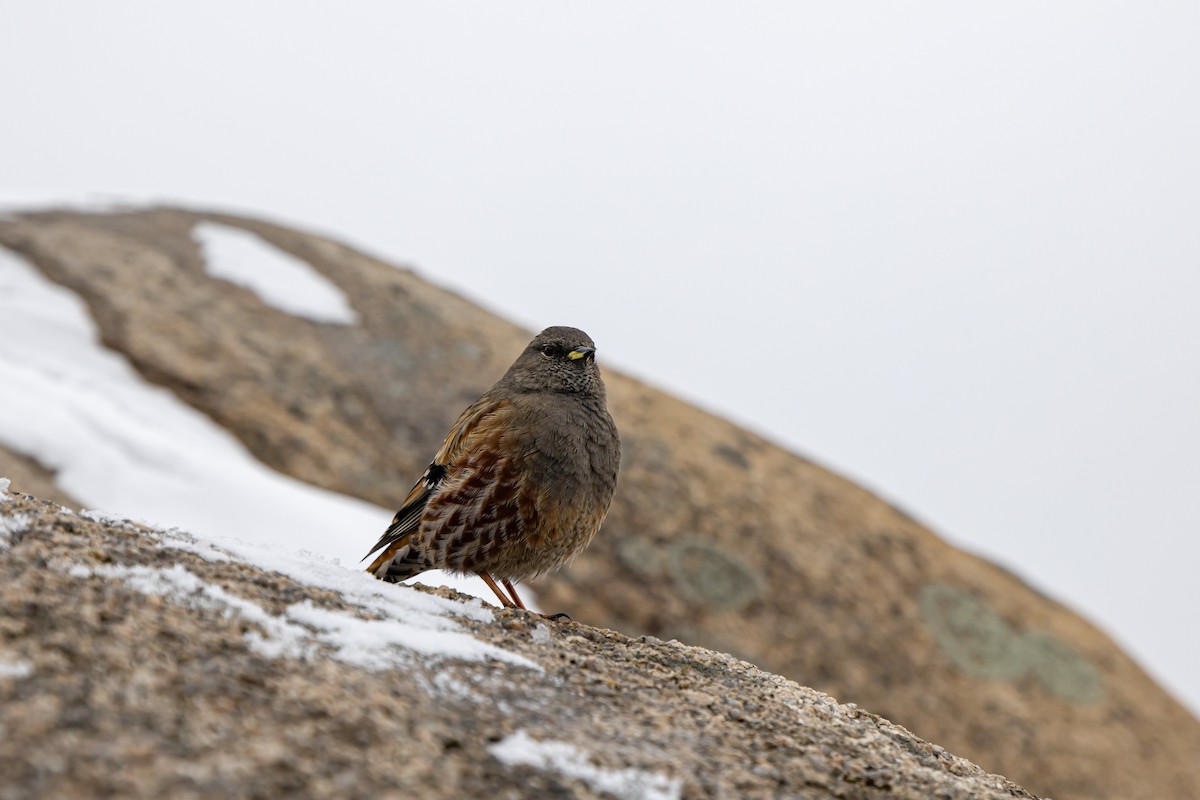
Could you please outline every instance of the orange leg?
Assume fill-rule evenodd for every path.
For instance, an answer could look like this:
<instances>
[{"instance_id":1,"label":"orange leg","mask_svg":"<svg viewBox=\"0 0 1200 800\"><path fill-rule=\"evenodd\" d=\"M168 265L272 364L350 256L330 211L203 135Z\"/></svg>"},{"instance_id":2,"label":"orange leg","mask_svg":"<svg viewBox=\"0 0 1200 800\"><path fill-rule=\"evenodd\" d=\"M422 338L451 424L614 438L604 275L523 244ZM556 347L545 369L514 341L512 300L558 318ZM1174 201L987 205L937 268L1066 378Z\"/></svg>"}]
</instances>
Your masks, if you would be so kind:
<instances>
[{"instance_id":1,"label":"orange leg","mask_svg":"<svg viewBox=\"0 0 1200 800\"><path fill-rule=\"evenodd\" d=\"M500 600L502 606L508 608L525 607L522 605L518 606L504 594L491 576L486 572L481 571L477 573L493 591ZM505 580L506 586L510 585Z\"/></svg>"},{"instance_id":2,"label":"orange leg","mask_svg":"<svg viewBox=\"0 0 1200 800\"><path fill-rule=\"evenodd\" d=\"M517 607L528 610L520 598L513 584L507 580L503 580L502 583L511 595Z\"/></svg>"},{"instance_id":3,"label":"orange leg","mask_svg":"<svg viewBox=\"0 0 1200 800\"><path fill-rule=\"evenodd\" d=\"M503 593L495 581L488 573L481 571L477 573L493 591L499 599L502 605L507 608L519 608L523 610L528 610L520 598L513 584L507 580L500 581L511 595L511 598ZM570 616L564 613L549 615L538 615L553 621L570 620Z\"/></svg>"}]
</instances>

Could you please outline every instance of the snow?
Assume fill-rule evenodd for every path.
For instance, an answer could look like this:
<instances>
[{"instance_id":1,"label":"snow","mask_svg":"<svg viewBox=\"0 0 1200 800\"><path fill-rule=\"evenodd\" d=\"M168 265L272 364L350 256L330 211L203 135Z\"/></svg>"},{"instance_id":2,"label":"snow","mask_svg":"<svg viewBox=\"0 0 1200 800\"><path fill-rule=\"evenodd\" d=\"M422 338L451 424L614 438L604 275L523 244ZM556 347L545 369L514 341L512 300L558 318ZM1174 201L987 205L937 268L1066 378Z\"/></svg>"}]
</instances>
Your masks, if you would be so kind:
<instances>
[{"instance_id":1,"label":"snow","mask_svg":"<svg viewBox=\"0 0 1200 800\"><path fill-rule=\"evenodd\" d=\"M549 740L537 741L522 730L487 748L493 757L507 765L525 765L579 779L595 791L607 793L623 800L678 800L682 794L682 782L678 779L672 779L663 774L634 769L607 770L592 765L583 751L568 743Z\"/></svg>"},{"instance_id":2,"label":"snow","mask_svg":"<svg viewBox=\"0 0 1200 800\"><path fill-rule=\"evenodd\" d=\"M370 504L318 489L270 470L254 459L232 435L167 390L147 384L123 357L101 346L85 306L75 294L50 282L17 257L0 248L0 386L0 440L10 448L29 455L57 473L56 483L66 492L89 504L101 504L113 512L180 526L200 533L212 531L253 539L287 536L287 545L317 550L355 565L366 551L373 533L384 529L391 514ZM359 532L356 539L332 531Z\"/></svg>"},{"instance_id":3,"label":"snow","mask_svg":"<svg viewBox=\"0 0 1200 800\"><path fill-rule=\"evenodd\" d=\"M28 677L32 674L32 667L28 662L22 661L14 661L0 660L0 679L20 679Z\"/></svg>"},{"instance_id":4,"label":"snow","mask_svg":"<svg viewBox=\"0 0 1200 800\"><path fill-rule=\"evenodd\" d=\"M363 619L350 613L320 608L307 601L290 605L282 615L273 615L255 603L205 581L179 563L167 568L142 566L101 565L92 567L73 565L68 574L81 580L96 576L121 581L130 588L149 596L160 596L186 607L216 610L229 617L237 617L256 627L243 635L251 649L268 658L308 659L317 655L322 644L328 647L331 658L371 670L383 670L406 666L415 654L431 660L451 659L469 661L496 660L540 671L540 666L530 660L474 638L449 616L464 609L467 616L474 616L471 604L425 602L428 596L408 587L383 584L366 574L340 569L363 585L346 600L368 598L370 607L361 609L385 615L385 620ZM319 576L331 567L317 559L312 576ZM324 586L328 582L318 577L313 585Z\"/></svg>"},{"instance_id":5,"label":"snow","mask_svg":"<svg viewBox=\"0 0 1200 800\"><path fill-rule=\"evenodd\" d=\"M287 612L288 618L320 631L317 638L335 647L339 660L373 670L385 669L398 664L393 653L386 645L396 645L410 649L424 656L462 660L483 660L489 658L541 671L540 666L526 658L483 642L461 631L440 629L446 617L415 618L399 615L399 605L394 605L390 611L393 619L379 620L364 619L341 612L319 608L306 602L290 606ZM405 587L403 591L406 595L425 596ZM422 627L428 621L437 621L437 625Z\"/></svg>"},{"instance_id":6,"label":"snow","mask_svg":"<svg viewBox=\"0 0 1200 800\"><path fill-rule=\"evenodd\" d=\"M30 521L27 515L21 514L15 514L10 516L0 514L0 551L8 548L11 535L23 532L28 529ZM6 495L0 492L0 501L6 498Z\"/></svg>"},{"instance_id":7,"label":"snow","mask_svg":"<svg viewBox=\"0 0 1200 800\"><path fill-rule=\"evenodd\" d=\"M299 658L310 657L316 650L304 629L266 611L252 602L230 594L219 586L204 583L200 578L178 563L167 569L143 566L104 566L88 567L76 565L68 573L79 580L97 576L120 580L133 589L146 595L165 597L188 607L219 610L228 616L237 616L258 627L261 631L249 631L244 636L251 648L263 655L272 658L286 657Z\"/></svg>"},{"instance_id":8,"label":"snow","mask_svg":"<svg viewBox=\"0 0 1200 800\"><path fill-rule=\"evenodd\" d=\"M193 228L192 234L204 254L207 274L251 290L264 304L289 314L321 323L355 325L360 320L342 290L308 263L271 245L253 233L233 226L203 221ZM140 202L101 194L88 194L77 197L67 196L5 193L0 190L0 217L39 209L62 208L84 212L106 212L154 203L151 198Z\"/></svg>"},{"instance_id":9,"label":"snow","mask_svg":"<svg viewBox=\"0 0 1200 800\"><path fill-rule=\"evenodd\" d=\"M289 314L321 323L353 325L358 323L358 318L341 289L314 269L310 264L270 245L253 233L235 227L204 221L193 228L192 237L202 246L208 274L249 289L267 305Z\"/></svg>"},{"instance_id":10,"label":"snow","mask_svg":"<svg viewBox=\"0 0 1200 800\"><path fill-rule=\"evenodd\" d=\"M272 658L307 658L326 646L333 658L368 669L391 669L416 656L465 660L491 659L539 670L534 662L471 637L452 617L491 621L493 612L477 600L461 603L378 581L358 568L358 562L391 517L391 512L278 474L257 462L233 436L165 389L147 384L121 356L102 347L86 308L76 295L50 282L19 258L0 248L0 386L0 442L56 471L58 486L76 498L191 530L161 530L155 534L163 547L194 553L210 561L244 561L310 585L335 591L377 620L300 603L291 605L281 617L200 578L179 564L169 568L76 565L69 573L82 580L97 575L122 581L139 592L240 617L255 626L245 637L255 651ZM29 525L25 515L0 516L0 545ZM79 515L90 520L126 526L122 513L89 509ZM491 595L479 580L455 579L455 588ZM442 573L427 573L426 582L447 579ZM0 493L6 493L10 482L3 479Z\"/></svg>"},{"instance_id":11,"label":"snow","mask_svg":"<svg viewBox=\"0 0 1200 800\"><path fill-rule=\"evenodd\" d=\"M323 632L317 638L338 647L341 660L371 668L380 668L378 649L381 644L394 643L424 655L465 659L477 659L480 655L540 670L534 662L487 645L462 634L450 615L485 622L493 620L493 610L476 599L465 603L414 591L406 586L383 583L360 569L349 570L313 552L298 552L275 546L224 537L206 540L178 531L160 532L162 546L187 550L210 560L239 560L284 575L304 584L338 593L346 601L381 619L367 620L301 603L290 606L286 614L287 618Z\"/></svg>"},{"instance_id":12,"label":"snow","mask_svg":"<svg viewBox=\"0 0 1200 800\"><path fill-rule=\"evenodd\" d=\"M286 574L307 574L312 564L295 551L316 553L337 569L321 573L330 585L344 580L333 576L359 572L359 562L388 524L394 511L315 487L276 472L259 463L234 436L166 389L147 383L122 356L103 347L84 303L72 292L49 281L19 257L0 246L0 394L0 444L32 457L56 474L56 485L82 502L105 509L85 513L97 520L133 519L182 528L209 539L221 536L228 550L244 557L255 557ZM443 584L494 602L494 596L480 580L429 571L416 580L431 585ZM195 543L178 536L171 545L186 550Z\"/></svg>"}]
</instances>

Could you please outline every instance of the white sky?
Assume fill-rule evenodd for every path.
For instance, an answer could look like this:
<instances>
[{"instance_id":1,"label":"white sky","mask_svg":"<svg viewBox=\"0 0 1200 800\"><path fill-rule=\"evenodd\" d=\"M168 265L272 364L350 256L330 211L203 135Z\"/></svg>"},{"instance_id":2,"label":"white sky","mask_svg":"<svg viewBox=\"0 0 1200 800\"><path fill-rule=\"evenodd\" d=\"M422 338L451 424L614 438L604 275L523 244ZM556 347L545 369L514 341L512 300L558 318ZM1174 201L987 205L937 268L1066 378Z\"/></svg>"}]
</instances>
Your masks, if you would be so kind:
<instances>
[{"instance_id":1,"label":"white sky","mask_svg":"<svg viewBox=\"0 0 1200 800\"><path fill-rule=\"evenodd\" d=\"M169 198L253 212L322 229L419 270L524 325L577 324L598 339L603 359L734 418L865 483L914 512L953 542L997 559L1095 620L1200 709L1200 636L1196 632L1200 464L1200 313L1200 6L1186 3L797 4L625 3L55 3L5 4L0 35L0 78L7 120L0 128L0 192Z\"/></svg>"}]
</instances>

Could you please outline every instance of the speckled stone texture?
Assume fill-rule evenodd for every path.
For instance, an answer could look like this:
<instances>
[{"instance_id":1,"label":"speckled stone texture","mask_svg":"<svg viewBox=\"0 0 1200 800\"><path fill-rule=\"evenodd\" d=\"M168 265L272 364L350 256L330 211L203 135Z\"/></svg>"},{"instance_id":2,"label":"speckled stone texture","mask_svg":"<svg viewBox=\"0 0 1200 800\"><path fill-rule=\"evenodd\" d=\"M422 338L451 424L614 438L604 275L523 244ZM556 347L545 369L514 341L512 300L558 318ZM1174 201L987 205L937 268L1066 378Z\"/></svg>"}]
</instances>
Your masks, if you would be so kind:
<instances>
[{"instance_id":1,"label":"speckled stone texture","mask_svg":"<svg viewBox=\"0 0 1200 800\"><path fill-rule=\"evenodd\" d=\"M636 381L606 369L612 412L624 441L622 472L610 517L591 548L569 569L534 583L542 605L631 636L650 635L719 649L882 715L1038 792L1061 800L1200 797L1200 724L1095 627L1001 568L951 547L905 513L822 467ZM421 472L457 413L497 379L531 335L415 275L323 237L256 220L170 209L108 214L46 213L0 219L0 244L25 255L49 278L80 293L95 317L106 345L127 355L134 367L229 429L269 465L309 482L393 508ZM359 326L320 325L265 306L249 291L207 276L189 230L203 219L241 227L308 262L342 289L362 321ZM591 329L604 363L604 330ZM380 532L363 530L364 553Z\"/></svg>"},{"instance_id":2,"label":"speckled stone texture","mask_svg":"<svg viewBox=\"0 0 1200 800\"><path fill-rule=\"evenodd\" d=\"M500 762L489 748L518 732L535 741L571 743L590 767L608 774L627 769L661 778L660 794L630 789L628 797L737 798L976 798L1033 798L1018 786L916 737L899 726L719 652L570 623L549 623L526 611L497 611L492 619L455 618L473 636L534 661L541 670L500 662L433 661L415 656L405 667L372 672L316 653L307 658L267 658L245 644L256 626L232 615L166 597L148 597L115 578L80 573L99 566L182 567L205 582L275 613L293 602L369 616L338 595L236 562L216 562L160 545L156 533L135 524L93 521L45 502L11 493L0 502L0 518L20 522L0 542L0 658L0 685L0 800L41 797L584 798L605 796L589 780L551 769Z\"/></svg>"}]
</instances>

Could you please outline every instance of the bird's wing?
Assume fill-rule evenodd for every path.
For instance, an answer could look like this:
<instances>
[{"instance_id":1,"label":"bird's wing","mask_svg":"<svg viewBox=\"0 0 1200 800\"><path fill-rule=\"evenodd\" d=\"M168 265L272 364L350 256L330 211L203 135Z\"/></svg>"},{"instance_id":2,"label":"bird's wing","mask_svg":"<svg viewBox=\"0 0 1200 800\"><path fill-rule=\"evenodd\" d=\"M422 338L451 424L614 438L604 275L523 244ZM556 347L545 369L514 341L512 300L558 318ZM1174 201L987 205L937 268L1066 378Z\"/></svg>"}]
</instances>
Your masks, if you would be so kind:
<instances>
[{"instance_id":1,"label":"bird's wing","mask_svg":"<svg viewBox=\"0 0 1200 800\"><path fill-rule=\"evenodd\" d=\"M487 568L486 563L514 537L524 536L535 548L542 533L539 521L555 509L548 506L551 499L532 489L530 458L537 454L526 427L513 419L519 411L511 405L506 405L485 416L463 436L458 451L450 458L445 483L428 498L422 518L431 537L421 545L444 567L453 571L469 572Z\"/></svg>"},{"instance_id":2,"label":"bird's wing","mask_svg":"<svg viewBox=\"0 0 1200 800\"><path fill-rule=\"evenodd\" d=\"M421 478L411 489L386 531L364 559L382 550L382 554L374 561L367 571L374 573L394 558L398 550L407 543L410 536L417 528L430 496L445 479L449 471L449 465L459 463L462 459L462 452L474 439L481 422L503 414L510 403L485 395L462 413L452 428L429 466Z\"/></svg>"}]
</instances>

